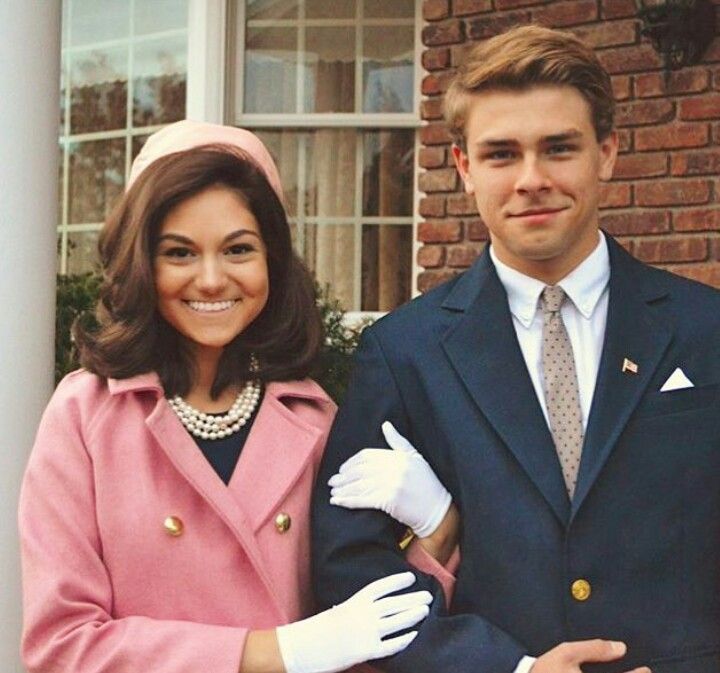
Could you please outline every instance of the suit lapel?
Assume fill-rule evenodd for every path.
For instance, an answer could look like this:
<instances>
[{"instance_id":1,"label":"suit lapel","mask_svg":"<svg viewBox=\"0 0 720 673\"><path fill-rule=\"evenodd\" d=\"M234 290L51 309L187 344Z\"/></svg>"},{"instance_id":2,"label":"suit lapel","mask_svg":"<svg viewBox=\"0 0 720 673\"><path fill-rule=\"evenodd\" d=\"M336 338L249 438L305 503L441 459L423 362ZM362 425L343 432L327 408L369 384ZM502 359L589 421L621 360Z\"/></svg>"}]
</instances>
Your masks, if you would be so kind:
<instances>
[{"instance_id":1,"label":"suit lapel","mask_svg":"<svg viewBox=\"0 0 720 673\"><path fill-rule=\"evenodd\" d=\"M505 292L486 251L474 267L459 280L453 291L444 302L443 308L461 312L456 325L447 332L441 343L447 356L477 405L564 525L568 519L570 507L556 451L517 340Z\"/></svg>"},{"instance_id":2,"label":"suit lapel","mask_svg":"<svg viewBox=\"0 0 720 673\"><path fill-rule=\"evenodd\" d=\"M663 287L646 282L650 279L649 272L608 236L611 266L608 313L602 354L583 449L577 484L572 505L572 517L576 514L607 460L619 436L649 383L672 338L672 333L655 319L649 304L667 294ZM625 357L637 365L637 373L622 370Z\"/></svg>"},{"instance_id":3,"label":"suit lapel","mask_svg":"<svg viewBox=\"0 0 720 673\"><path fill-rule=\"evenodd\" d=\"M312 458L322 435L319 429L307 424L285 406L281 400L282 396L307 397L298 387L303 383L284 384L271 382L267 388L264 402L255 421L229 485L229 489L236 501L243 509L253 530L257 530L270 516L277 514L276 507L285 498ZM316 394L308 394L313 399L318 399Z\"/></svg>"}]
</instances>

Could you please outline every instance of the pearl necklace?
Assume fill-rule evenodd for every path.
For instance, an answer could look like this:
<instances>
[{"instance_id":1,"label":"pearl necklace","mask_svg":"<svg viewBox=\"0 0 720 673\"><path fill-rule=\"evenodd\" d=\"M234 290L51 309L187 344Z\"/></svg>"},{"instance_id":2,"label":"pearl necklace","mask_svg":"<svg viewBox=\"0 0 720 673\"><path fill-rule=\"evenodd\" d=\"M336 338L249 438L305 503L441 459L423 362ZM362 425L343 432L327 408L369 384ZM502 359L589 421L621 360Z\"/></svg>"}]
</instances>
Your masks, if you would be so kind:
<instances>
[{"instance_id":1,"label":"pearl necklace","mask_svg":"<svg viewBox=\"0 0 720 673\"><path fill-rule=\"evenodd\" d=\"M255 411L260 397L261 385L260 380L250 380L243 387L227 414L219 416L202 412L194 408L178 395L168 400L171 407L185 428L195 437L212 440L224 438L236 432L245 425Z\"/></svg>"}]
</instances>

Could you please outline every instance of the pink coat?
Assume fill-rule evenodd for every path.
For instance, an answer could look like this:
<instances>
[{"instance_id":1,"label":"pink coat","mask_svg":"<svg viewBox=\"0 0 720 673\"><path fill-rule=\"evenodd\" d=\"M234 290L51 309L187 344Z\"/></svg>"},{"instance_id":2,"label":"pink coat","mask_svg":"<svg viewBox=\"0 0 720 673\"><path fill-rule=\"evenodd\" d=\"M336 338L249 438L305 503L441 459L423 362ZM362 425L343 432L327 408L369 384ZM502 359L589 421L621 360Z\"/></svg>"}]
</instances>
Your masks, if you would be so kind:
<instances>
[{"instance_id":1,"label":"pink coat","mask_svg":"<svg viewBox=\"0 0 720 673\"><path fill-rule=\"evenodd\" d=\"M309 503L311 490L336 406L312 380L270 384L229 486L224 485L170 409L156 374L107 381L81 370L68 376L58 387L42 419L21 492L19 519L21 536L24 597L23 658L29 673L111 673L149 671L156 673L237 673L248 630L270 628L311 614L309 563ZM453 581L449 573L424 554L418 544L409 553L418 568L435 573L447 586ZM164 524L169 516L181 520L182 534L172 536ZM290 527L283 533L276 525L277 515L289 515Z\"/></svg>"}]
</instances>

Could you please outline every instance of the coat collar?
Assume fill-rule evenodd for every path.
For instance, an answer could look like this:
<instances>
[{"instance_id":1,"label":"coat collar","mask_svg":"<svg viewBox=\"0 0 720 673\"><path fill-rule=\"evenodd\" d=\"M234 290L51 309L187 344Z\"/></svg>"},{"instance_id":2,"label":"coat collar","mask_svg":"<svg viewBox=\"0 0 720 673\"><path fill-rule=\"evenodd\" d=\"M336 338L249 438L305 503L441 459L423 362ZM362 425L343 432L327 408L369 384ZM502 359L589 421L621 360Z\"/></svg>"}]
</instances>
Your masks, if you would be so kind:
<instances>
[{"instance_id":1,"label":"coat collar","mask_svg":"<svg viewBox=\"0 0 720 673\"><path fill-rule=\"evenodd\" d=\"M285 608L267 572L267 564L256 536L259 527L275 514L277 505L283 500L305 470L325 436L324 430L309 423L294 409L294 400L306 400L327 407L328 416L334 411L334 405L322 388L310 380L269 383L257 416L241 453L237 467L228 486L223 484L174 413L166 400L157 374L152 372L121 380L109 379L108 386L111 395L151 392L156 395L156 402L145 422L157 443L180 474L216 512L232 532L243 549L276 608L279 620L286 620Z\"/></svg>"},{"instance_id":2,"label":"coat collar","mask_svg":"<svg viewBox=\"0 0 720 673\"><path fill-rule=\"evenodd\" d=\"M561 522L566 525L583 502L605 463L629 417L637 404L671 339L671 334L653 315L652 305L669 293L660 275L635 260L607 235L611 268L608 321L575 495L571 509L554 445L531 381L515 334L506 294L486 250L474 266L457 281L442 304L443 309L459 313L458 318L442 338L442 348L477 405L547 501ZM621 370L625 356L639 365L639 375L631 376Z\"/></svg>"},{"instance_id":3,"label":"coat collar","mask_svg":"<svg viewBox=\"0 0 720 673\"><path fill-rule=\"evenodd\" d=\"M279 400L290 398L306 399L320 403L331 403L331 399L319 385L310 379L303 380L279 381L268 383L265 395L270 395ZM108 378L108 389L111 395L139 392L155 392L159 396L165 394L162 385L156 372L152 371L123 379Z\"/></svg>"},{"instance_id":4,"label":"coat collar","mask_svg":"<svg viewBox=\"0 0 720 673\"><path fill-rule=\"evenodd\" d=\"M108 390L111 395L118 395L126 393L141 392L147 391L150 392L156 392L159 397L163 394L163 389L158 376L155 372L149 372L123 379L108 378Z\"/></svg>"}]
</instances>

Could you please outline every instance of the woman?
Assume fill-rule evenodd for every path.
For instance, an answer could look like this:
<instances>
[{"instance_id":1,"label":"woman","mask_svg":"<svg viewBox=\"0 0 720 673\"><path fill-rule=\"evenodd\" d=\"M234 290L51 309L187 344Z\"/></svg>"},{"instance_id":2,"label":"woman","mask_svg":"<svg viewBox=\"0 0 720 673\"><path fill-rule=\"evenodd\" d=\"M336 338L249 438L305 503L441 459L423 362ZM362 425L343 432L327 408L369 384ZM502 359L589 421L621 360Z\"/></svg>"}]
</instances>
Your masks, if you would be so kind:
<instances>
[{"instance_id":1,"label":"woman","mask_svg":"<svg viewBox=\"0 0 720 673\"><path fill-rule=\"evenodd\" d=\"M400 651L410 643L415 632L396 635L423 620L431 597L426 591L387 596L414 583L411 572L379 579L330 611L309 618L309 550L308 497L335 408L323 391L307 377L323 339L309 275L293 253L276 168L259 139L244 130L181 121L150 137L133 167L129 189L107 221L99 242L105 277L98 309L101 329L75 333L84 368L61 381L44 415L23 485L20 507L25 619L22 648L28 671L87 673L141 671L181 673L330 672ZM444 574L431 559L415 549L416 565ZM442 519L444 503L432 515Z\"/></svg>"}]
</instances>

